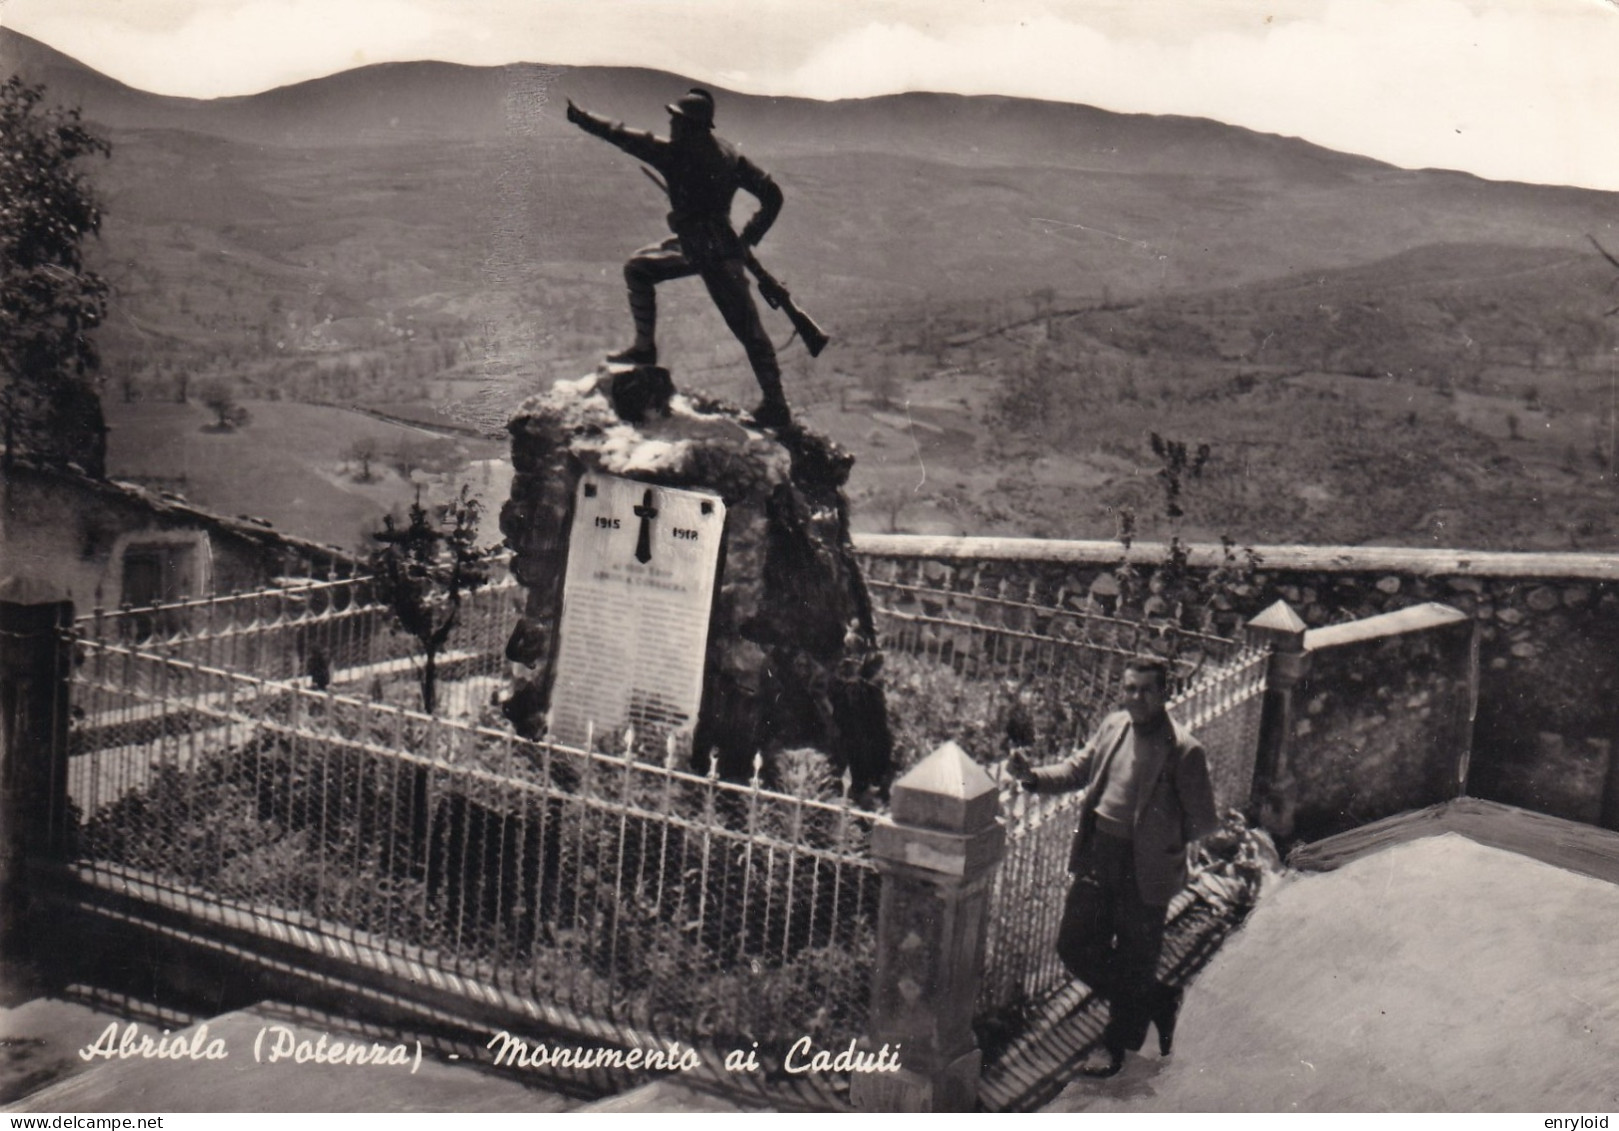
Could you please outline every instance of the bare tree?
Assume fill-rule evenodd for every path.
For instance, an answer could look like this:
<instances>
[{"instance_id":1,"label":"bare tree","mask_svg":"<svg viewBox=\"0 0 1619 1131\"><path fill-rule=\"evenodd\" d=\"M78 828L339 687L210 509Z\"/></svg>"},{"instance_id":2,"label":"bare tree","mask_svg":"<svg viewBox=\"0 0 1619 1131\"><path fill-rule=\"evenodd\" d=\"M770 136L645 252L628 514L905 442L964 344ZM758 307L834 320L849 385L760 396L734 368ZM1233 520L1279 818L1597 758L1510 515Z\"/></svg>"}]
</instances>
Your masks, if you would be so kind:
<instances>
[{"instance_id":1,"label":"bare tree","mask_svg":"<svg viewBox=\"0 0 1619 1131\"><path fill-rule=\"evenodd\" d=\"M1617 270L1619 270L1619 259L1609 252L1592 236L1587 234L1588 239L1602 256ZM1619 305L1603 313L1605 317L1619 313ZM1619 285L1619 279L1615 279L1610 285L1610 291L1615 285Z\"/></svg>"},{"instance_id":2,"label":"bare tree","mask_svg":"<svg viewBox=\"0 0 1619 1131\"><path fill-rule=\"evenodd\" d=\"M362 436L354 441L347 453L347 459L360 463L360 471L356 478L359 482L367 483L376 479L371 465L380 457L382 445L376 436Z\"/></svg>"},{"instance_id":3,"label":"bare tree","mask_svg":"<svg viewBox=\"0 0 1619 1131\"><path fill-rule=\"evenodd\" d=\"M381 545L372 555L370 564L380 595L393 612L398 626L420 643L423 659L420 680L423 709L431 715L436 709L437 660L458 621L463 597L488 581L490 552L475 543L481 507L463 484L458 497L444 507L441 521L435 524L417 494L404 530L398 527L391 515L384 518L384 529L372 536Z\"/></svg>"},{"instance_id":4,"label":"bare tree","mask_svg":"<svg viewBox=\"0 0 1619 1131\"><path fill-rule=\"evenodd\" d=\"M886 533L901 533L900 521L901 514L908 505L915 501L915 494L911 489L901 485L865 488L857 497L857 502L863 506L868 506L884 515Z\"/></svg>"}]
</instances>

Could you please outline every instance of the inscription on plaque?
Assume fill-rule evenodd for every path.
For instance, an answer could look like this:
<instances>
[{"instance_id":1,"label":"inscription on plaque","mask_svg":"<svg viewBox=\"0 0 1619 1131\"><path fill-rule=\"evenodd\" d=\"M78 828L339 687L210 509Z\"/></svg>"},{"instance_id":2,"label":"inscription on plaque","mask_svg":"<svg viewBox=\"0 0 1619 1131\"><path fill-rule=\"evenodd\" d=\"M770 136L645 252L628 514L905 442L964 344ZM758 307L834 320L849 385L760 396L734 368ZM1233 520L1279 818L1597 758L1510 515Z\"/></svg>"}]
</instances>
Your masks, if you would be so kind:
<instances>
[{"instance_id":1,"label":"inscription on plaque","mask_svg":"<svg viewBox=\"0 0 1619 1131\"><path fill-rule=\"evenodd\" d=\"M656 742L671 731L693 726L700 707L711 605L724 521L724 504L717 496L589 473L579 482L569 545L551 709L553 737L568 745L582 745L592 724L596 734L620 735L631 726L638 735Z\"/></svg>"}]
</instances>

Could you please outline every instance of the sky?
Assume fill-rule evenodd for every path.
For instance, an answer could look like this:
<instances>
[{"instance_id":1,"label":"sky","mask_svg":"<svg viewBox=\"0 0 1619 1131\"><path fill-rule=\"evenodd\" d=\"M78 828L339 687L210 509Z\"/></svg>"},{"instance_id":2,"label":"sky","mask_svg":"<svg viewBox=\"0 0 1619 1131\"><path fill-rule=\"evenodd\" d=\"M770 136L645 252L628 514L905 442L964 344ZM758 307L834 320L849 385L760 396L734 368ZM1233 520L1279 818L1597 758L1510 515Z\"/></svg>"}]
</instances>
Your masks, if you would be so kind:
<instances>
[{"instance_id":1,"label":"sky","mask_svg":"<svg viewBox=\"0 0 1619 1131\"><path fill-rule=\"evenodd\" d=\"M1403 166L1459 169L1492 179L1619 189L1619 0L966 0L0 0L0 25L26 33L133 87L198 98L251 93L369 63L430 58L477 65L517 62L636 65L664 69L735 91L832 99L919 90L1006 94L1083 103L1115 111L1201 116L1312 142Z\"/></svg>"}]
</instances>

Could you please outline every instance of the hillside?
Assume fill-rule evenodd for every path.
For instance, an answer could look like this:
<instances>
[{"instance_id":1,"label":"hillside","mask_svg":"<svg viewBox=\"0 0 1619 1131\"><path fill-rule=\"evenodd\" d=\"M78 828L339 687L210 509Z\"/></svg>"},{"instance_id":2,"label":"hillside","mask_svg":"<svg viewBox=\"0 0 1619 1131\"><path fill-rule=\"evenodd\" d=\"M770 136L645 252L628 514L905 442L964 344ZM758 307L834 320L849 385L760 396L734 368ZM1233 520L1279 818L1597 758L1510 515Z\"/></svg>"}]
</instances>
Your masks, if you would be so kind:
<instances>
[{"instance_id":1,"label":"hillside","mask_svg":"<svg viewBox=\"0 0 1619 1131\"><path fill-rule=\"evenodd\" d=\"M1449 245L1421 249L1365 267L1121 304L1067 308L1050 295L996 310L997 325L985 330L982 309L965 308L887 326L865 352L877 355L878 393L842 399L853 412L832 414L869 452L857 480L881 512L871 527L1108 538L1127 509L1146 533L1249 542L1367 543L1519 549L1612 549L1619 540L1619 494L1615 490L1613 323L1594 308L1608 278L1590 257L1490 245ZM1213 450L1200 476L1185 481L1185 518L1176 526L1163 521L1163 484L1147 439L1153 433ZM871 427L855 415L890 402Z\"/></svg>"},{"instance_id":2,"label":"hillside","mask_svg":"<svg viewBox=\"0 0 1619 1131\"><path fill-rule=\"evenodd\" d=\"M311 540L364 556L375 549L381 514L405 515L419 489L426 504L446 501L464 481L483 506L482 534L498 541L495 517L510 488L503 444L471 437L450 436L344 409L284 402L247 402L250 420L236 431L213 428L213 414L201 405L148 401L135 404L108 404L109 461L114 477L185 497L189 503L224 515L251 516ZM364 461L355 454L363 443L372 455Z\"/></svg>"},{"instance_id":3,"label":"hillside","mask_svg":"<svg viewBox=\"0 0 1619 1131\"><path fill-rule=\"evenodd\" d=\"M1148 432L1212 444L1216 456L1194 490L1189 529L1252 540L1375 541L1484 547L1619 548L1614 471L1612 274L1586 236L1619 248L1614 194L1483 181L1460 173L1411 171L1205 120L1117 115L1082 106L927 94L827 103L720 93L721 129L777 177L789 202L761 252L835 340L813 365L795 346L784 355L791 394L808 418L853 448L863 526L1107 537L1126 506L1152 531L1158 507ZM0 28L0 68L43 81L108 131L115 156L93 172L107 202L100 263L116 287L113 317L101 333L109 401L177 401L200 380L222 376L252 399L356 404L499 430L509 409L538 386L585 371L628 331L618 270L627 251L662 235L661 203L630 160L561 122L561 98L662 129L661 104L689 84L677 76L628 69L382 64L249 97L196 101L135 92L31 40ZM741 355L696 283L662 291L663 351L680 384L746 401L753 391Z\"/></svg>"}]
</instances>

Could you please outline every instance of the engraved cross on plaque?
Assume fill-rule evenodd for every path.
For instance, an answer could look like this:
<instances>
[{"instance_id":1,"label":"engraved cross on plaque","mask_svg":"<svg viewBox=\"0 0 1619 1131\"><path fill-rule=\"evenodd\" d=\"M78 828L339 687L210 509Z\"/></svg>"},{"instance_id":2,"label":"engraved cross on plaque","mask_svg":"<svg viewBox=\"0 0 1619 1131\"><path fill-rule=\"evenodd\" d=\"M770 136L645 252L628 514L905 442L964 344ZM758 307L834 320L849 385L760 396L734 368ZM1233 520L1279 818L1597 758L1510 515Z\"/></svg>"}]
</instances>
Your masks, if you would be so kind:
<instances>
[{"instance_id":1,"label":"engraved cross on plaque","mask_svg":"<svg viewBox=\"0 0 1619 1131\"><path fill-rule=\"evenodd\" d=\"M641 519L635 554L636 559L644 564L649 562L651 557L651 520L660 513L653 505L653 490L646 489L642 505L633 507L634 514Z\"/></svg>"},{"instance_id":2,"label":"engraved cross on plaque","mask_svg":"<svg viewBox=\"0 0 1619 1131\"><path fill-rule=\"evenodd\" d=\"M716 495L587 471L579 481L571 523L551 690L553 738L572 746L583 746L592 734L622 733L626 727L659 746L669 733L695 726L701 708L707 645L725 523L725 503Z\"/></svg>"}]
</instances>

